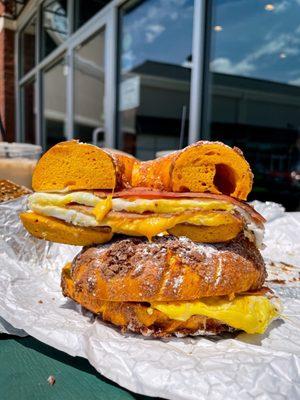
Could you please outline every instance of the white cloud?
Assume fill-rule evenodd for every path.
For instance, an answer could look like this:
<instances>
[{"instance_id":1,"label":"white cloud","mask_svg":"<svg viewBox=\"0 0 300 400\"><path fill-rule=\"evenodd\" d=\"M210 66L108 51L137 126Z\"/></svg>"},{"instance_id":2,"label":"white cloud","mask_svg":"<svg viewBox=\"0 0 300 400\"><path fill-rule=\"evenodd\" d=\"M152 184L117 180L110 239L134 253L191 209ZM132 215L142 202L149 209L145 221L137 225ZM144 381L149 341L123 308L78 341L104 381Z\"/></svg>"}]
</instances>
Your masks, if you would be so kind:
<instances>
[{"instance_id":1,"label":"white cloud","mask_svg":"<svg viewBox=\"0 0 300 400\"><path fill-rule=\"evenodd\" d=\"M257 60L266 55L270 55L275 54L283 50L287 45L292 35L288 34L282 34L278 36L278 37L263 45L247 57L249 59L254 60L252 61Z\"/></svg>"},{"instance_id":2,"label":"white cloud","mask_svg":"<svg viewBox=\"0 0 300 400\"><path fill-rule=\"evenodd\" d=\"M274 13L278 13L285 12L287 9L291 4L291 2L286 0L284 0L280 2L274 4Z\"/></svg>"},{"instance_id":3,"label":"white cloud","mask_svg":"<svg viewBox=\"0 0 300 400\"><path fill-rule=\"evenodd\" d=\"M141 31L148 32L148 26L152 24L155 25L161 25L166 22L169 18L174 21L180 17L182 19L190 18L193 13L194 6L188 7L186 5L186 0L160 0L154 5L152 5L142 17L138 19L135 19L128 29L133 35L137 34L141 35ZM153 35L149 34L148 37L151 41Z\"/></svg>"},{"instance_id":4,"label":"white cloud","mask_svg":"<svg viewBox=\"0 0 300 400\"><path fill-rule=\"evenodd\" d=\"M245 59L248 62L253 62L257 61L263 57L269 55L278 54L282 52L286 54L291 56L296 55L300 53L300 40L298 28L294 32L281 34L274 39L263 45L255 51L247 56Z\"/></svg>"},{"instance_id":5,"label":"white cloud","mask_svg":"<svg viewBox=\"0 0 300 400\"><path fill-rule=\"evenodd\" d=\"M122 56L126 61L131 62L135 59L135 57L132 51L130 50L128 51L123 53Z\"/></svg>"},{"instance_id":6,"label":"white cloud","mask_svg":"<svg viewBox=\"0 0 300 400\"><path fill-rule=\"evenodd\" d=\"M298 47L290 47L292 48L287 47L284 51L285 54L287 55L294 56L300 54L300 48Z\"/></svg>"},{"instance_id":7,"label":"white cloud","mask_svg":"<svg viewBox=\"0 0 300 400\"><path fill-rule=\"evenodd\" d=\"M156 40L157 37L161 35L161 33L165 31L165 27L163 25L155 24L151 24L146 27L146 31L145 33L146 37L146 41L147 43L151 43Z\"/></svg>"},{"instance_id":8,"label":"white cloud","mask_svg":"<svg viewBox=\"0 0 300 400\"><path fill-rule=\"evenodd\" d=\"M227 73L244 75L256 70L257 66L263 57L272 55L279 56L280 52L288 56L294 56L300 54L300 39L299 35L300 31L300 26L293 32L280 34L274 39L267 42L259 47L254 51L245 56L242 60L235 62L231 61L229 58L221 57L217 58L211 62L210 66L213 71Z\"/></svg>"},{"instance_id":9,"label":"white cloud","mask_svg":"<svg viewBox=\"0 0 300 400\"><path fill-rule=\"evenodd\" d=\"M122 67L124 71L131 69L131 68L134 63L136 58L132 51L130 50L125 52L122 55Z\"/></svg>"},{"instance_id":10,"label":"white cloud","mask_svg":"<svg viewBox=\"0 0 300 400\"><path fill-rule=\"evenodd\" d=\"M212 71L231 74L240 74L242 75L250 72L256 69L254 65L249 63L244 60L238 63L233 63L229 58L225 58L221 57L214 60L210 63L210 67Z\"/></svg>"},{"instance_id":11,"label":"white cloud","mask_svg":"<svg viewBox=\"0 0 300 400\"><path fill-rule=\"evenodd\" d=\"M291 79L288 83L293 85L300 86L300 76L299 78L292 80Z\"/></svg>"},{"instance_id":12,"label":"white cloud","mask_svg":"<svg viewBox=\"0 0 300 400\"><path fill-rule=\"evenodd\" d=\"M165 27L163 25L155 24L156 25L152 24L154 25L149 25L148 24L147 29L153 32L154 33L159 34L165 30Z\"/></svg>"}]
</instances>

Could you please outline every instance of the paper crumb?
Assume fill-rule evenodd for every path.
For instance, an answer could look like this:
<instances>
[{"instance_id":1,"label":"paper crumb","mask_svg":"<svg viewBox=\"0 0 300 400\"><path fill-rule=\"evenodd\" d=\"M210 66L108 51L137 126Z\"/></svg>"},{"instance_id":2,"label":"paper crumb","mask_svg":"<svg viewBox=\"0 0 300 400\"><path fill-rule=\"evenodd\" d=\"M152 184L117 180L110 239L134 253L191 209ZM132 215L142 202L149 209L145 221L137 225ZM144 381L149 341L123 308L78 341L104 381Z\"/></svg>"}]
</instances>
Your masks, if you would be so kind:
<instances>
[{"instance_id":1,"label":"paper crumb","mask_svg":"<svg viewBox=\"0 0 300 400\"><path fill-rule=\"evenodd\" d=\"M54 376L52 375L50 375L47 380L48 384L52 386L55 384L56 380Z\"/></svg>"}]
</instances>

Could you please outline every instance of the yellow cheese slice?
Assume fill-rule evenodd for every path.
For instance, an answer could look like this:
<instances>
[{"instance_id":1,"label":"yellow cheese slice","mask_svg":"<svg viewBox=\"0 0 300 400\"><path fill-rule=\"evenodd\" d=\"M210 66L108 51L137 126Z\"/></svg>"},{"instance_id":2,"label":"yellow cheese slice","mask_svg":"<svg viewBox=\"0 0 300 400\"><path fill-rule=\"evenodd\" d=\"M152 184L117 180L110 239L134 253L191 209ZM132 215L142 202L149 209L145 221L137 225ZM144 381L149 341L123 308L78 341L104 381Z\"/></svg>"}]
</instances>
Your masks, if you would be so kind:
<instances>
[{"instance_id":1,"label":"yellow cheese slice","mask_svg":"<svg viewBox=\"0 0 300 400\"><path fill-rule=\"evenodd\" d=\"M236 297L230 301L226 297L204 298L200 301L171 303L152 303L151 307L160 311L165 314L171 319L182 321L187 321L192 315L202 315L219 320L234 328L239 329L252 334L257 333L261 334L264 333L271 321L278 316L279 312L275 305L265 296L245 295Z\"/></svg>"}]
</instances>

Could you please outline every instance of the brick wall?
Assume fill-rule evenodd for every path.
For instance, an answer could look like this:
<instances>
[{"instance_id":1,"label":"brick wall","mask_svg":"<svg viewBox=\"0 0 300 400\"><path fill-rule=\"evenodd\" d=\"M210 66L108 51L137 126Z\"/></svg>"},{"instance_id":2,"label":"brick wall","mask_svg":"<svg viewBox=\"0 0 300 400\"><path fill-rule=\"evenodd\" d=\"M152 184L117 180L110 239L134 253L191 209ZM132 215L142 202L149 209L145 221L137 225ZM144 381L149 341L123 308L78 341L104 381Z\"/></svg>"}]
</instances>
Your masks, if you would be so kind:
<instances>
[{"instance_id":1,"label":"brick wall","mask_svg":"<svg viewBox=\"0 0 300 400\"><path fill-rule=\"evenodd\" d=\"M15 98L14 57L14 31L6 28L3 28L0 32L0 114L5 133L3 140L11 142L15 140Z\"/></svg>"}]
</instances>

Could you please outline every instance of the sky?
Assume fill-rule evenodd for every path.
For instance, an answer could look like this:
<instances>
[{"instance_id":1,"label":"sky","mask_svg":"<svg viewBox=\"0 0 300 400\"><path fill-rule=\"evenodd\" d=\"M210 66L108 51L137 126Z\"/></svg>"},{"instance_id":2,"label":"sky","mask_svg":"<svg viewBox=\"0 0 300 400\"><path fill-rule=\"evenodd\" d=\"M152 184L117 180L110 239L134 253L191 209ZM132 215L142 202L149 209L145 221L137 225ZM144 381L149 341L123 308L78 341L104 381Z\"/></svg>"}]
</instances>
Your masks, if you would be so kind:
<instances>
[{"instance_id":1,"label":"sky","mask_svg":"<svg viewBox=\"0 0 300 400\"><path fill-rule=\"evenodd\" d=\"M210 67L212 71L257 78L300 86L300 0L279 0L275 1L253 0L214 0L213 15L211 57ZM218 31L213 30L215 26L221 26Z\"/></svg>"},{"instance_id":2,"label":"sky","mask_svg":"<svg viewBox=\"0 0 300 400\"><path fill-rule=\"evenodd\" d=\"M123 15L122 46L121 68L123 72L130 70L148 60L168 63L182 65L191 53L192 43L193 15L193 0L146 0L133 9L129 10Z\"/></svg>"}]
</instances>

